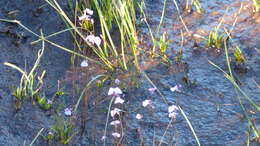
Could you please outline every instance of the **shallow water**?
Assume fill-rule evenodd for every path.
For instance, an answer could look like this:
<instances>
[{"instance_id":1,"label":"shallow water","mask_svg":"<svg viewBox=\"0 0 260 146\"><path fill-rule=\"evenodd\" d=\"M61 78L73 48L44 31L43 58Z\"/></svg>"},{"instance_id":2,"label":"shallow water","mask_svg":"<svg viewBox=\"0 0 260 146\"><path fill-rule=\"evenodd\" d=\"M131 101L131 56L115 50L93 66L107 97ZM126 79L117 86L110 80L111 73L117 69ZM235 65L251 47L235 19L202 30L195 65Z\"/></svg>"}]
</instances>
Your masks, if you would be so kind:
<instances>
[{"instance_id":1,"label":"shallow water","mask_svg":"<svg viewBox=\"0 0 260 146\"><path fill-rule=\"evenodd\" d=\"M170 42L167 53L173 61L177 51L181 45L181 28L184 33L183 60L184 64L174 64L170 67L159 64L159 62L143 59L143 64L148 66L145 72L162 93L170 104L176 104L181 106L191 123L202 145L245 145L247 138L246 133L248 125L238 101L236 93L231 83L224 77L223 73L208 63L208 59L227 71L224 50L206 49L204 41L198 38L189 36L179 19L176 9L172 0L168 0L165 18L160 33L167 31ZM183 11L184 4L178 3L180 8L183 19L190 33L206 36L220 21L223 16L227 12L220 30L222 33L224 27L230 29L242 2L244 7L239 15L232 33L233 41L241 47L246 54L248 71L244 73L234 73L241 82L240 86L258 105L260 101L259 90L254 81L260 84L260 42L260 19L259 14L252 14L251 1L247 0L225 0L221 1L213 0L201 0L201 4L204 10L203 14L187 13ZM148 146L159 143L170 120L168 116L168 106L158 93L151 94L148 90L152 86L143 75L139 78L140 88L128 88L125 93L125 105L113 105L112 108L119 107L125 111L122 117L124 137L122 143L135 146L141 143ZM24 107L18 114L14 114L13 105L10 86L18 85L20 76L17 72L1 65L0 103L0 145L4 143L9 146L14 145L28 144L33 138L41 127L48 128L53 124L54 117L50 116L29 103L25 103ZM91 97L86 106L82 108L82 115L77 116L78 124L84 124L85 128L82 138L79 134L72 140L71 145L102 145L101 138L104 134L109 99L106 95L109 88L113 83L107 82L104 89L94 87L86 94ZM41 70L47 69L47 87L46 95L50 98L57 88L57 80L61 80L68 94L61 102L68 106L74 105L78 98L71 88L71 81L75 81L76 85L88 80L81 77L92 69L69 68L69 55L56 48L49 46L42 62ZM31 46L30 44L35 38L30 34L15 25L0 22L0 36L1 62L8 61L24 66L26 61L28 66L32 65L36 53L40 46ZM26 0L17 0L15 4L9 1L0 1L0 18L6 18L8 11L19 10L17 17L22 23L36 31L43 26L43 31L48 34L64 29L62 22L52 9L47 6L43 7L43 12L36 10L45 3L36 0L28 5ZM173 122L162 140L162 145L196 145L195 139L187 123L179 111L177 117ZM148 21L154 31L158 26L163 6L163 0L146 1ZM69 33L52 39L56 42L72 48ZM144 24L139 24L138 30L144 37L144 44L151 46L150 39L147 28ZM107 145L114 145L111 133L118 129L108 125L107 138ZM152 100L155 109L142 108L142 102L146 99ZM7 28L17 35L24 35L22 41L6 33ZM181 92L171 92L170 88L178 84L182 85ZM251 115L258 125L260 114L256 113ZM186 75L193 84L186 84L182 78ZM243 99L246 109L254 110L247 101ZM41 137L35 145L47 145ZM137 120L135 117L138 112L144 116L142 120ZM198 45L196 51L194 47L195 40ZM83 117L87 110L87 120ZM13 44L19 40L18 46ZM78 125L77 130L83 128ZM50 21L42 21L46 18ZM113 120L110 117L109 122Z\"/></svg>"},{"instance_id":2,"label":"shallow water","mask_svg":"<svg viewBox=\"0 0 260 146\"><path fill-rule=\"evenodd\" d=\"M248 129L248 124L243 115L243 111L240 106L233 85L225 78L223 73L210 64L209 65L208 59L227 71L224 49L209 49L205 48L205 41L189 36L179 19L173 1L168 1L165 18L160 33L167 32L170 43L170 48L167 52L172 61L181 45L181 28L184 33L183 60L184 64L180 65L174 64L170 67L160 65L159 62L153 63L148 59L143 61L144 66L149 66L145 72L150 78L165 97L170 104L176 104L181 106L191 123L202 145L245 145L247 139L246 132ZM231 29L237 16L237 22L232 32L233 42L241 47L245 53L247 60L246 66L249 70L245 73L240 73L234 72L235 77L239 79L241 88L255 103L260 104L259 88L254 82L259 83L260 79L259 72L260 59L259 50L260 35L259 31L259 15L248 12L251 7L251 2L247 1L225 1L202 1L201 3L204 10L203 14L197 14L194 12L182 16L185 23L191 34L197 34L206 37L213 28L218 25L223 16L223 23L220 28L220 32L224 32L224 28ZM158 144L162 139L162 145L196 145L195 139L187 123L179 111L177 117L168 130L166 135L161 139L170 120L168 117L168 106L160 96L159 94L150 94L147 89L153 87L143 75L140 79L141 83L140 87L127 91L125 98L127 101L126 105L120 107L126 111L123 117L123 127L124 138L121 140L128 145L138 145L141 143L148 145ZM161 12L163 8L163 0L146 1L146 13L148 21L154 33L160 21ZM138 32L145 36L143 44L151 47L151 41L146 24L139 22ZM94 129L99 133L93 143L100 144L100 135L103 135L104 120L97 118L95 122L98 128ZM148 109L141 106L144 99L149 99L153 101L154 109ZM99 111L107 107L101 106L96 106L94 115L105 116L107 114ZM108 145L112 145L110 139L113 139L111 133L115 130L110 126L108 126ZM181 92L171 92L170 88L178 84L182 85ZM182 80L186 75L194 85L188 85ZM253 109L250 105L247 100L242 100L248 111ZM259 123L259 112L251 115L255 119L255 123ZM137 113L144 115L143 120L137 120L135 117ZM184 14L183 10L184 4L180 5L181 14ZM238 15L238 11L243 2L243 7ZM94 125L89 121L88 128ZM198 46L194 47L195 40ZM90 131L89 135L92 135Z\"/></svg>"},{"instance_id":3,"label":"shallow water","mask_svg":"<svg viewBox=\"0 0 260 146\"><path fill-rule=\"evenodd\" d=\"M172 73L165 68L157 66L146 72L170 102L176 103L182 107L190 120L202 145L245 145L246 137L245 133L247 129L248 124L246 120L242 118L243 112L236 97L237 95L231 83L224 77L223 73L208 63L208 59L227 71L224 50L215 50L205 49L205 41L196 40L199 45L199 53L194 51L194 39L184 34L184 50L183 61L188 64L187 74L191 81L195 81L197 86L189 87L182 81L183 73ZM241 4L243 4L243 8L237 18L237 22L232 33L234 43L238 44L242 48L246 55L247 60L248 72L243 74L235 73L235 74L242 84L240 86L258 105L260 101L259 88L254 84L254 80L259 82L260 78L259 73L260 58L259 53L260 30L259 15L247 11L252 9L249 1L201 1L204 12L200 15L195 13L189 14L182 16L187 27L192 34L198 34L205 37L220 21L224 15L223 25L219 28L223 33L223 28L231 29ZM173 1L168 1L165 18L161 30L167 32L169 40L174 43L170 43L170 49L167 53L172 57L176 56L176 51L181 47L181 41L180 28L186 34L184 27L178 18ZM180 145L196 145L195 140L185 120L179 115L176 120L181 119L181 122L174 123L172 131L168 133L167 145L169 145L169 138L176 134L175 144ZM163 7L163 0L149 3L146 3L149 22L153 30L155 30L160 21L161 11ZM166 125L170 121L167 118L167 106L158 95L151 97L155 105L154 117L158 117L160 123ZM143 134L147 143L152 142L153 137L161 136L166 126L156 127L152 130L148 127L143 128L145 132ZM169 88L178 84L183 84L182 93L172 93ZM141 86L146 89L152 86L144 82ZM148 94L142 96L142 100L151 96ZM247 101L243 100L247 108L250 108ZM147 33L147 29L140 29L144 34ZM179 5L182 12L183 5ZM252 116L259 117L259 113ZM174 66L172 67L178 70L178 67ZM132 128L139 124L133 124ZM256 123L260 121L257 117ZM135 98L141 98L135 95L134 95ZM142 101L138 100L139 104ZM155 136L153 130L156 132Z\"/></svg>"}]
</instances>

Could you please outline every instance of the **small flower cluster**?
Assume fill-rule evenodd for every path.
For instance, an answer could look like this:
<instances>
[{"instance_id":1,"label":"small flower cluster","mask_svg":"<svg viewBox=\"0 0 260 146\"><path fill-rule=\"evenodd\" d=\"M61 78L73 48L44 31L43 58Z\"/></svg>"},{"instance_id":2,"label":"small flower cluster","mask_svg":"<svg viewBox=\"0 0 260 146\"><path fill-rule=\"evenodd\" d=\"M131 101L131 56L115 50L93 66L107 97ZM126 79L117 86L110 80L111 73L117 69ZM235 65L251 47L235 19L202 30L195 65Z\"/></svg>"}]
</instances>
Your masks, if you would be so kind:
<instances>
[{"instance_id":1,"label":"small flower cluster","mask_svg":"<svg viewBox=\"0 0 260 146\"><path fill-rule=\"evenodd\" d=\"M158 89L154 87L153 88L149 88L148 90L151 94L155 94L153 93Z\"/></svg>"},{"instance_id":2,"label":"small flower cluster","mask_svg":"<svg viewBox=\"0 0 260 146\"><path fill-rule=\"evenodd\" d=\"M64 110L64 114L67 116L71 116L72 114L72 108L65 108Z\"/></svg>"},{"instance_id":3,"label":"small flower cluster","mask_svg":"<svg viewBox=\"0 0 260 146\"><path fill-rule=\"evenodd\" d=\"M124 104L125 100L121 98L122 93L123 94L122 90L118 87L113 88L111 87L108 92L108 96L116 97L115 98L114 104ZM115 126L116 127L121 124L121 121L117 119L116 118L115 120L116 116L120 116L120 114L122 111L122 110L118 108L115 108L110 111L110 114L113 119L114 120L110 122L111 127L112 126ZM121 134L117 132L113 132L112 135L115 138L120 138L121 136ZM118 79L116 79L115 83L118 84L120 83L120 80ZM101 138L104 139L104 136Z\"/></svg>"},{"instance_id":4,"label":"small flower cluster","mask_svg":"<svg viewBox=\"0 0 260 146\"><path fill-rule=\"evenodd\" d=\"M88 60L83 60L80 65L82 67L88 67L89 63L88 65Z\"/></svg>"},{"instance_id":5,"label":"small flower cluster","mask_svg":"<svg viewBox=\"0 0 260 146\"><path fill-rule=\"evenodd\" d=\"M94 19L92 18L93 12L94 14L93 10L87 8L83 11L83 15L79 17L79 21L82 22L79 24L83 25L85 21L86 22L91 22L89 23L94 24ZM84 40L92 44L93 45L100 46L101 42L102 42L101 38L98 36L96 36L92 34L91 34L87 36Z\"/></svg>"},{"instance_id":6,"label":"small flower cluster","mask_svg":"<svg viewBox=\"0 0 260 146\"><path fill-rule=\"evenodd\" d=\"M79 21L83 21L86 20L91 22L91 24L94 24L94 19L91 18L94 12L93 11L93 10L87 8L83 11L83 15L79 17Z\"/></svg>"},{"instance_id":7,"label":"small flower cluster","mask_svg":"<svg viewBox=\"0 0 260 146\"><path fill-rule=\"evenodd\" d=\"M179 85L175 85L175 86L170 88L170 90L173 92L177 92L175 91L180 92L181 92L180 88L183 86Z\"/></svg>"},{"instance_id":8,"label":"small flower cluster","mask_svg":"<svg viewBox=\"0 0 260 146\"><path fill-rule=\"evenodd\" d=\"M168 107L168 117L170 118L172 118L176 119L177 113L177 112L179 109L177 106L173 105L172 105Z\"/></svg>"},{"instance_id":9,"label":"small flower cluster","mask_svg":"<svg viewBox=\"0 0 260 146\"><path fill-rule=\"evenodd\" d=\"M100 46L100 45L102 41L100 37L99 36L91 35L93 34L89 35L85 38L85 42L86 41L92 44L93 45Z\"/></svg>"}]
</instances>

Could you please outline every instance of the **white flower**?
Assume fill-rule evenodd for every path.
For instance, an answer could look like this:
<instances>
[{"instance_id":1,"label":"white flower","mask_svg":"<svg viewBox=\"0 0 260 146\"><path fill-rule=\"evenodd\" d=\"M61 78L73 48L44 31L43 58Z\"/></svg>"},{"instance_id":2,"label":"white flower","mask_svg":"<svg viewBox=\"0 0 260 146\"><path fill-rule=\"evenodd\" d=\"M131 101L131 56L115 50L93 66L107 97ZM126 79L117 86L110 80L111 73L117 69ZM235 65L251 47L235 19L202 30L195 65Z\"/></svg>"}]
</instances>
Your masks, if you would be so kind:
<instances>
[{"instance_id":1,"label":"white flower","mask_svg":"<svg viewBox=\"0 0 260 146\"><path fill-rule=\"evenodd\" d=\"M71 116L72 114L72 108L65 108L64 113L66 116Z\"/></svg>"},{"instance_id":2,"label":"white flower","mask_svg":"<svg viewBox=\"0 0 260 146\"><path fill-rule=\"evenodd\" d=\"M116 138L120 138L121 137L120 133L115 132L111 134L113 135L112 136Z\"/></svg>"},{"instance_id":3,"label":"white flower","mask_svg":"<svg viewBox=\"0 0 260 146\"><path fill-rule=\"evenodd\" d=\"M93 19L91 19L91 15L93 15L93 11L87 8L83 11L83 15L79 17L79 19L80 21L85 20L93 21ZM93 24L92 21L91 23Z\"/></svg>"},{"instance_id":4,"label":"white flower","mask_svg":"<svg viewBox=\"0 0 260 146\"><path fill-rule=\"evenodd\" d=\"M48 135L54 135L52 131L50 131L49 130Z\"/></svg>"},{"instance_id":5,"label":"white flower","mask_svg":"<svg viewBox=\"0 0 260 146\"><path fill-rule=\"evenodd\" d=\"M115 115L119 115L121 111L120 109L116 108L114 108L114 109L110 111L111 117L115 118L114 117Z\"/></svg>"},{"instance_id":6,"label":"white flower","mask_svg":"<svg viewBox=\"0 0 260 146\"><path fill-rule=\"evenodd\" d=\"M176 118L178 109L180 108L176 107L178 106L172 105L168 107L168 117L171 118Z\"/></svg>"},{"instance_id":7,"label":"white flower","mask_svg":"<svg viewBox=\"0 0 260 146\"><path fill-rule=\"evenodd\" d=\"M168 107L168 113L176 112L178 109L178 107L174 105L172 105Z\"/></svg>"},{"instance_id":8,"label":"white flower","mask_svg":"<svg viewBox=\"0 0 260 146\"><path fill-rule=\"evenodd\" d=\"M151 93L153 93L158 89L156 88L150 88L147 90Z\"/></svg>"},{"instance_id":9,"label":"white flower","mask_svg":"<svg viewBox=\"0 0 260 146\"><path fill-rule=\"evenodd\" d=\"M95 43L97 46L101 46L100 45L102 41L100 37L96 36L95 39Z\"/></svg>"},{"instance_id":10,"label":"white flower","mask_svg":"<svg viewBox=\"0 0 260 146\"><path fill-rule=\"evenodd\" d=\"M87 60L83 60L80 65L82 67L88 67L88 61Z\"/></svg>"},{"instance_id":11,"label":"white flower","mask_svg":"<svg viewBox=\"0 0 260 146\"><path fill-rule=\"evenodd\" d=\"M84 14L93 15L93 10L87 8L84 10Z\"/></svg>"},{"instance_id":12,"label":"white flower","mask_svg":"<svg viewBox=\"0 0 260 146\"><path fill-rule=\"evenodd\" d=\"M144 117L140 114L136 114L136 119L140 120L141 119Z\"/></svg>"},{"instance_id":13,"label":"white flower","mask_svg":"<svg viewBox=\"0 0 260 146\"><path fill-rule=\"evenodd\" d=\"M121 123L119 120L115 120L115 121L110 122L110 126L111 125L115 126Z\"/></svg>"},{"instance_id":14,"label":"white flower","mask_svg":"<svg viewBox=\"0 0 260 146\"><path fill-rule=\"evenodd\" d=\"M150 100L144 100L142 103L143 108L144 107L148 107L147 106L152 104L152 101Z\"/></svg>"},{"instance_id":15,"label":"white flower","mask_svg":"<svg viewBox=\"0 0 260 146\"><path fill-rule=\"evenodd\" d=\"M108 96L114 95L113 96L122 94L123 93L121 89L117 87L115 88L113 88L111 87L108 92Z\"/></svg>"},{"instance_id":16,"label":"white flower","mask_svg":"<svg viewBox=\"0 0 260 146\"><path fill-rule=\"evenodd\" d=\"M169 113L168 116L170 118L174 118L175 119L177 115L177 113L175 112L171 112L173 113Z\"/></svg>"},{"instance_id":17,"label":"white flower","mask_svg":"<svg viewBox=\"0 0 260 146\"><path fill-rule=\"evenodd\" d=\"M48 98L47 103L48 104L52 104L53 103L51 99L50 101Z\"/></svg>"},{"instance_id":18,"label":"white flower","mask_svg":"<svg viewBox=\"0 0 260 146\"><path fill-rule=\"evenodd\" d=\"M119 85L120 84L120 80L119 79L115 79L115 84Z\"/></svg>"},{"instance_id":19,"label":"white flower","mask_svg":"<svg viewBox=\"0 0 260 146\"><path fill-rule=\"evenodd\" d=\"M124 102L124 100L119 96L117 97L116 98L114 104L123 104Z\"/></svg>"},{"instance_id":20,"label":"white flower","mask_svg":"<svg viewBox=\"0 0 260 146\"><path fill-rule=\"evenodd\" d=\"M94 24L94 19L90 19L91 24Z\"/></svg>"},{"instance_id":21,"label":"white flower","mask_svg":"<svg viewBox=\"0 0 260 146\"><path fill-rule=\"evenodd\" d=\"M177 85L169 89L173 92L178 91L176 92L181 92L180 89L181 85Z\"/></svg>"},{"instance_id":22,"label":"white flower","mask_svg":"<svg viewBox=\"0 0 260 146\"><path fill-rule=\"evenodd\" d=\"M87 20L90 21L91 19L89 15L84 15L83 13L83 15L79 17L79 21Z\"/></svg>"},{"instance_id":23,"label":"white flower","mask_svg":"<svg viewBox=\"0 0 260 146\"><path fill-rule=\"evenodd\" d=\"M101 46L100 45L102 41L100 37L92 35L88 35L85 39L85 40L94 45L95 43L97 46Z\"/></svg>"},{"instance_id":24,"label":"white flower","mask_svg":"<svg viewBox=\"0 0 260 146\"><path fill-rule=\"evenodd\" d=\"M95 35L91 35L93 34L89 35L84 39L87 41L93 44L95 43L94 39L95 41Z\"/></svg>"},{"instance_id":25,"label":"white flower","mask_svg":"<svg viewBox=\"0 0 260 146\"><path fill-rule=\"evenodd\" d=\"M101 139L101 141L104 141L106 138L106 136L102 136Z\"/></svg>"}]
</instances>

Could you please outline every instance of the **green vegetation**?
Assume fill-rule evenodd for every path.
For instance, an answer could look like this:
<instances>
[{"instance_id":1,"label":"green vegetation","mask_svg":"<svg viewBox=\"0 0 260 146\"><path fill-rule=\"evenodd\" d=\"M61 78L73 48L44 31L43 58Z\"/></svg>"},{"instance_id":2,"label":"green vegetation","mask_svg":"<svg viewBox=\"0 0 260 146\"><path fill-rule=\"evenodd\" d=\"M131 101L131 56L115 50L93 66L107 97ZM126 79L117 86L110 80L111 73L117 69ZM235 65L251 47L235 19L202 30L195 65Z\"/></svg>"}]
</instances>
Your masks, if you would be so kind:
<instances>
[{"instance_id":1,"label":"green vegetation","mask_svg":"<svg viewBox=\"0 0 260 146\"><path fill-rule=\"evenodd\" d=\"M221 48L223 44L223 36L219 34L218 29L219 28L216 28L210 32L208 37L207 40L207 47L214 48Z\"/></svg>"},{"instance_id":2,"label":"green vegetation","mask_svg":"<svg viewBox=\"0 0 260 146\"><path fill-rule=\"evenodd\" d=\"M193 5L195 8L197 13L202 13L203 11L203 10L199 1L200 0L193 0L189 1L191 0L186 0L186 5L185 9L189 11L191 11Z\"/></svg>"},{"instance_id":3,"label":"green vegetation","mask_svg":"<svg viewBox=\"0 0 260 146\"><path fill-rule=\"evenodd\" d=\"M255 11L258 12L260 11L260 0L253 0L254 5L255 7Z\"/></svg>"},{"instance_id":4,"label":"green vegetation","mask_svg":"<svg viewBox=\"0 0 260 146\"><path fill-rule=\"evenodd\" d=\"M236 62L238 64L244 64L246 61L245 57L241 49L237 46L235 46L233 50L233 54Z\"/></svg>"},{"instance_id":5,"label":"green vegetation","mask_svg":"<svg viewBox=\"0 0 260 146\"><path fill-rule=\"evenodd\" d=\"M72 122L73 121L66 120L61 118L57 118L55 123L52 127L51 130L46 137L45 137L48 142L52 141L52 140L56 139L60 141L60 143L65 145L69 143L69 142L76 133L73 133L73 131L75 127Z\"/></svg>"},{"instance_id":6,"label":"green vegetation","mask_svg":"<svg viewBox=\"0 0 260 146\"><path fill-rule=\"evenodd\" d=\"M22 69L15 65L10 63L6 62L3 64L17 70L18 71L22 74L22 76L20 80L20 86L16 88L12 95L14 95L16 99L15 103L15 106L18 111L21 107L21 103L23 99L28 98L29 98L34 102L36 96L38 96L42 88L43 84L43 79L45 75L46 71L44 70L41 74L41 75L37 77L37 71L38 65L39 67L40 60L44 52L44 40L42 44L42 50L41 48L38 52L38 57L32 68L29 73L28 73ZM36 78L36 76L38 80L34 79Z\"/></svg>"}]
</instances>

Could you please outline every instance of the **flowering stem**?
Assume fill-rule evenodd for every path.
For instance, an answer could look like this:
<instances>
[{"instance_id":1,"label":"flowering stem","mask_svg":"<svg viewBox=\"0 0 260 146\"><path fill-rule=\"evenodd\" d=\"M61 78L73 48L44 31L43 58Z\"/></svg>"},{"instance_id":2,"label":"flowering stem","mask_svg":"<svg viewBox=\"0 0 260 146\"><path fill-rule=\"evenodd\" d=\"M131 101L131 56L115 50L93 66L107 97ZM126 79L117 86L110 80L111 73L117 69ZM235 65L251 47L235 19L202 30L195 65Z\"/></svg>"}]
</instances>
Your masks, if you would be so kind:
<instances>
[{"instance_id":1,"label":"flowering stem","mask_svg":"<svg viewBox=\"0 0 260 146\"><path fill-rule=\"evenodd\" d=\"M163 139L163 138L166 134L174 118L171 118L171 119L168 125L167 126L167 127L162 137L161 138L160 142L158 146L161 146Z\"/></svg>"},{"instance_id":2,"label":"flowering stem","mask_svg":"<svg viewBox=\"0 0 260 146\"><path fill-rule=\"evenodd\" d=\"M115 98L115 97L114 95L110 101L109 106L109 108L107 113L107 117L105 127L104 136L103 134L104 138L104 142L103 146L105 146L106 138L107 127L109 119L109 115L111 110L111 107Z\"/></svg>"}]
</instances>

